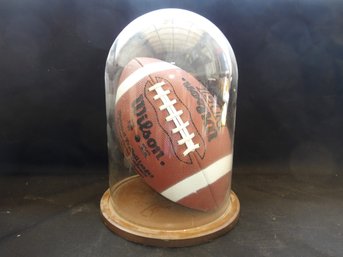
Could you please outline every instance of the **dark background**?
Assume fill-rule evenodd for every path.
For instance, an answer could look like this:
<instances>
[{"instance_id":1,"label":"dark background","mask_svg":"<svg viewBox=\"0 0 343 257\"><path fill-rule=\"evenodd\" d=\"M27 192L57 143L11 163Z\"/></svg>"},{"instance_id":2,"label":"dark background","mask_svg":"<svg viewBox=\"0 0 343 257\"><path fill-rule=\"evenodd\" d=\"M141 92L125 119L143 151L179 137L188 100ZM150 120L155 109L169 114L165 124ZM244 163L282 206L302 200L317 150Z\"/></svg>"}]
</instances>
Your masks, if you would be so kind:
<instances>
[{"instance_id":1,"label":"dark background","mask_svg":"<svg viewBox=\"0 0 343 257\"><path fill-rule=\"evenodd\" d=\"M173 256L222 257L230 256L341 257L343 252L343 211L342 207L343 191L343 139L343 1L311 0L255 0L209 1L87 0L0 0L0 257L72 256L92 257L125 256L169 257ZM239 84L233 177L232 185L241 203L240 219L234 230L213 242L199 246L179 249L166 249L147 247L131 243L114 235L101 223L99 202L108 185L104 71L107 52L118 34L130 21L147 12L165 7L179 7L199 13L214 22L228 38L235 52L239 69Z\"/></svg>"},{"instance_id":2,"label":"dark background","mask_svg":"<svg viewBox=\"0 0 343 257\"><path fill-rule=\"evenodd\" d=\"M105 101L104 82L104 66L109 48L120 31L133 19L149 11L166 7L184 8L201 14L218 26L228 38L235 52L239 69L239 85L235 153L235 165L242 163L269 162L280 163L286 169L297 169L301 160L317 167L328 167L330 172L337 173L342 165L343 91L343 1L162 1L74 0L16 1L0 1L0 160L2 173L29 172L23 166L31 165L70 166L82 168L107 165Z\"/></svg>"}]
</instances>

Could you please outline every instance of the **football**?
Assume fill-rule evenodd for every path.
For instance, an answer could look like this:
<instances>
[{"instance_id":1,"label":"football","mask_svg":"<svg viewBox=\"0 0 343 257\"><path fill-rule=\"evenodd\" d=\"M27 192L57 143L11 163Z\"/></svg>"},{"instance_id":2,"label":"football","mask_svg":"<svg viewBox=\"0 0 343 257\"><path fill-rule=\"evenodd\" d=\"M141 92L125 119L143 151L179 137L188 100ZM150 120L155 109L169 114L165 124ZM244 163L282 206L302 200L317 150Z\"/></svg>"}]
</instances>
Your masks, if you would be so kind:
<instances>
[{"instance_id":1,"label":"football","mask_svg":"<svg viewBox=\"0 0 343 257\"><path fill-rule=\"evenodd\" d=\"M156 59L143 57L131 60L123 69L120 76L115 98L114 124L117 137L122 151L130 166L149 186L162 195L172 201L190 208L203 211L209 211L217 209L223 202L229 191L231 183L232 153L231 141L228 129L222 122L222 110L215 97L194 77L189 73L173 64Z\"/></svg>"}]
</instances>

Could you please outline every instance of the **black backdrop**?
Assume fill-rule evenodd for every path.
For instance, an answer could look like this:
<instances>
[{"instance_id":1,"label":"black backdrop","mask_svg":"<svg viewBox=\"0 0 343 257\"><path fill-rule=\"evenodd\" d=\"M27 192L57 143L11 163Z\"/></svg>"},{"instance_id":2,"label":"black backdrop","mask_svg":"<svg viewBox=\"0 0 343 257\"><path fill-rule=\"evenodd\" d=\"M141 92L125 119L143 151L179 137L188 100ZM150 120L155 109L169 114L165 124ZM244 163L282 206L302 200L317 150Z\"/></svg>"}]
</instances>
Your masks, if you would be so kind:
<instances>
[{"instance_id":1,"label":"black backdrop","mask_svg":"<svg viewBox=\"0 0 343 257\"><path fill-rule=\"evenodd\" d=\"M168 7L184 8L201 14L217 25L228 38L235 52L239 69L239 86L235 148L235 165L267 163L275 163L284 171L306 168L315 172L325 170L336 176L342 166L343 94L343 2L321 0L275 1L271 0L195 1L83 0L50 0L10 1L0 0L0 153L1 173L21 173L30 172L25 167L55 166L84 168L98 166L103 168L107 166L104 67L109 48L120 31L133 19L151 10Z\"/></svg>"}]
</instances>

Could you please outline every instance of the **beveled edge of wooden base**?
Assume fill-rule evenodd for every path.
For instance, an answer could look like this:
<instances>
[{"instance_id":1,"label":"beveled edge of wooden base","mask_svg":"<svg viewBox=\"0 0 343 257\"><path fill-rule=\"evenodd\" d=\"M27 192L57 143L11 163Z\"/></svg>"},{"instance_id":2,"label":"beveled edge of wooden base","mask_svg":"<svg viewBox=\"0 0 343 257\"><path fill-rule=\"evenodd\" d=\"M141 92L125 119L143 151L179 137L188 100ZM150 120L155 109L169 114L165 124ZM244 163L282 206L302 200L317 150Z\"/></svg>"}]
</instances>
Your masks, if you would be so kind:
<instances>
[{"instance_id":1,"label":"beveled edge of wooden base","mask_svg":"<svg viewBox=\"0 0 343 257\"><path fill-rule=\"evenodd\" d=\"M161 231L161 233L157 230L131 223L120 216L112 206L111 201L110 189L107 189L103 195L100 202L100 206L103 222L110 230L125 239L139 244L162 247L182 247L191 246L207 242L225 234L233 228L238 221L240 209L240 204L237 196L232 190L230 193L230 203L223 213L218 218L207 224L189 229L181 229L172 231L172 233L168 233L168 231Z\"/></svg>"}]
</instances>

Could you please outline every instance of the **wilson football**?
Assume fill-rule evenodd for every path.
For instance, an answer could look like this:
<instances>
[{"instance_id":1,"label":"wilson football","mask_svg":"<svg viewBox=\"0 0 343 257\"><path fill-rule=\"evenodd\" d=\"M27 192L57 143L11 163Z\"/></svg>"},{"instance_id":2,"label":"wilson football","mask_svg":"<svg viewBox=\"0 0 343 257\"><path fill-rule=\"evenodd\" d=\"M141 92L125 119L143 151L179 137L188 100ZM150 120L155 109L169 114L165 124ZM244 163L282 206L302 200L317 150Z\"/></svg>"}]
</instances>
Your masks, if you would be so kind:
<instances>
[{"instance_id":1,"label":"wilson football","mask_svg":"<svg viewBox=\"0 0 343 257\"><path fill-rule=\"evenodd\" d=\"M220 206L229 192L231 181L232 153L230 136L227 127L221 123L222 111L216 100L202 84L189 73L174 65L157 59L149 58L134 58L124 68L119 79L115 101L115 129L121 147L133 170L143 178L145 182L162 195L172 201L187 207L204 211L214 210Z\"/></svg>"}]
</instances>

